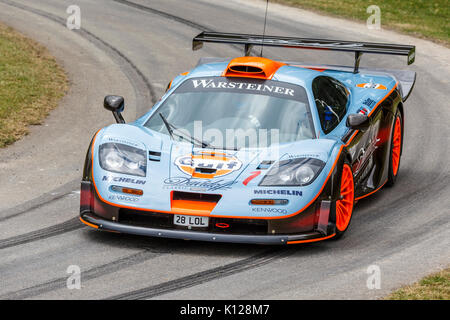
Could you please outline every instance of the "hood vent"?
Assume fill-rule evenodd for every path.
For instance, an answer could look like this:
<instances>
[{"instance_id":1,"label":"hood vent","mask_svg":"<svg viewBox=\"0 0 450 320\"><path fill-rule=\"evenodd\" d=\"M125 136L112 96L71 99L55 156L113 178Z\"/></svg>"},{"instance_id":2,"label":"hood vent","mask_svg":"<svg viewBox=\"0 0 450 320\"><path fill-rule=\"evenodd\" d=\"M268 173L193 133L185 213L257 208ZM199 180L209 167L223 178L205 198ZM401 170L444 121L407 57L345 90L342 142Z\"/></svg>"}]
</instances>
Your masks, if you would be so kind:
<instances>
[{"instance_id":1,"label":"hood vent","mask_svg":"<svg viewBox=\"0 0 450 320\"><path fill-rule=\"evenodd\" d=\"M217 171L217 169L208 168L204 168L199 167L195 168L195 172L192 176L195 177L195 173L205 174L212 174L212 175L216 173Z\"/></svg>"},{"instance_id":2,"label":"hood vent","mask_svg":"<svg viewBox=\"0 0 450 320\"><path fill-rule=\"evenodd\" d=\"M161 159L161 152L149 151L149 160L151 161L155 161L159 162Z\"/></svg>"},{"instance_id":3,"label":"hood vent","mask_svg":"<svg viewBox=\"0 0 450 320\"><path fill-rule=\"evenodd\" d=\"M271 160L266 160L262 161L258 166L257 169L260 170L265 170L269 168L275 161Z\"/></svg>"}]
</instances>

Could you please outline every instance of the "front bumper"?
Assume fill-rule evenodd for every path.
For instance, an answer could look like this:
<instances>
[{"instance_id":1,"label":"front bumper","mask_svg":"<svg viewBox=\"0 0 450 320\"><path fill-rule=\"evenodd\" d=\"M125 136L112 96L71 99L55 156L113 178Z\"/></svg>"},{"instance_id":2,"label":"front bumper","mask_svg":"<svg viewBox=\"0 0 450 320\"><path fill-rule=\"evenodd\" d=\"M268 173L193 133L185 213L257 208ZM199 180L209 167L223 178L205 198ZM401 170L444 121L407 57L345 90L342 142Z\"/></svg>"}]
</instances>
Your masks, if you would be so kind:
<instances>
[{"instance_id":1,"label":"front bumper","mask_svg":"<svg viewBox=\"0 0 450 320\"><path fill-rule=\"evenodd\" d=\"M135 226L109 221L95 217L91 214L85 214L81 216L81 221L86 224L100 230L146 236L177 239L190 240L217 242L256 244L274 245L303 243L319 241L332 238L335 234L324 237L322 233L318 232L313 232L295 235L246 235L230 234L214 233L186 230L173 230L152 228Z\"/></svg>"},{"instance_id":2,"label":"front bumper","mask_svg":"<svg viewBox=\"0 0 450 320\"><path fill-rule=\"evenodd\" d=\"M334 237L334 224L330 222L330 201L318 200L302 213L292 217L276 219L246 219L219 217L210 217L210 225L206 228L190 229L173 225L173 212L162 213L143 210L124 208L107 204L99 198L91 182L83 181L81 187L80 219L84 223L99 230L147 236L191 240L238 243L264 244L268 245L281 244L291 244L313 242ZM224 229L217 226L225 223L230 228Z\"/></svg>"}]
</instances>

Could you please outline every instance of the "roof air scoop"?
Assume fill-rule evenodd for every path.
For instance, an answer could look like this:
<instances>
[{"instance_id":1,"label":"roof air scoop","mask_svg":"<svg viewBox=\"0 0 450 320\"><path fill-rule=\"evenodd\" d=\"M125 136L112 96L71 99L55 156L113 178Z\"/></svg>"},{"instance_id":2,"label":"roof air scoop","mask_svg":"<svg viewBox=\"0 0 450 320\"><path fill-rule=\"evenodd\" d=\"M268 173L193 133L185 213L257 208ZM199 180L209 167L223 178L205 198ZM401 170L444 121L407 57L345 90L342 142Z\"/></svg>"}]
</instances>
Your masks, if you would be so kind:
<instances>
[{"instance_id":1,"label":"roof air scoop","mask_svg":"<svg viewBox=\"0 0 450 320\"><path fill-rule=\"evenodd\" d=\"M247 56L246 57L242 57L231 60L226 69L223 76L228 77L244 77L251 78L268 79L272 79L273 76L278 69L285 64L280 62L274 61L266 58Z\"/></svg>"},{"instance_id":2,"label":"roof air scoop","mask_svg":"<svg viewBox=\"0 0 450 320\"><path fill-rule=\"evenodd\" d=\"M263 69L259 68L261 67L242 65L234 65L236 66L231 66L230 65L229 70L234 72L251 73L263 73Z\"/></svg>"}]
</instances>

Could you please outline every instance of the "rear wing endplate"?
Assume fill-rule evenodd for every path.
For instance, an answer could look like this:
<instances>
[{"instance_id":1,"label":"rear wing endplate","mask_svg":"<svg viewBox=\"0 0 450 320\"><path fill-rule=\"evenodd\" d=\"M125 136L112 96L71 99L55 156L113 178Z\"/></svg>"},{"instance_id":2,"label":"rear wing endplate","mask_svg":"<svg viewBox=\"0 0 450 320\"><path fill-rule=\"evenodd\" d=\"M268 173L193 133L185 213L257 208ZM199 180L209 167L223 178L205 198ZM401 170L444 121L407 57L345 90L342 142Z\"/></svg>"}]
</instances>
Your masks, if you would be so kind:
<instances>
[{"instance_id":1,"label":"rear wing endplate","mask_svg":"<svg viewBox=\"0 0 450 320\"><path fill-rule=\"evenodd\" d=\"M244 45L245 56L250 55L253 45L260 45L289 48L312 49L355 52L355 60L353 72L358 73L361 56L364 53L399 55L407 56L407 64L409 65L413 63L415 59L415 46L409 45L404 45L380 43L361 42L337 40L317 39L307 38L285 37L256 35L229 33L207 32L202 32L193 39L192 47L194 51L202 48L204 42L220 43L239 44Z\"/></svg>"}]
</instances>

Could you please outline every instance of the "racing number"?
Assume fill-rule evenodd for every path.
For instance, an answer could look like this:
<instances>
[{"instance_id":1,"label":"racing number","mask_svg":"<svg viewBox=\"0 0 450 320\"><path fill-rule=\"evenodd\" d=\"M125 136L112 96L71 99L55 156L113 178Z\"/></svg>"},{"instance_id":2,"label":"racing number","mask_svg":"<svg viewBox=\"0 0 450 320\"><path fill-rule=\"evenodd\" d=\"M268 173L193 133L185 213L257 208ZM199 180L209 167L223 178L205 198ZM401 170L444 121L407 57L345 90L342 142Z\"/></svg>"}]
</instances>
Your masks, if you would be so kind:
<instances>
[{"instance_id":1,"label":"racing number","mask_svg":"<svg viewBox=\"0 0 450 320\"><path fill-rule=\"evenodd\" d=\"M255 172L251 172L251 175L245 179L242 183L243 183L246 187L248 183L255 178L261 174L261 171L253 171Z\"/></svg>"}]
</instances>

